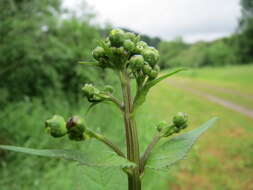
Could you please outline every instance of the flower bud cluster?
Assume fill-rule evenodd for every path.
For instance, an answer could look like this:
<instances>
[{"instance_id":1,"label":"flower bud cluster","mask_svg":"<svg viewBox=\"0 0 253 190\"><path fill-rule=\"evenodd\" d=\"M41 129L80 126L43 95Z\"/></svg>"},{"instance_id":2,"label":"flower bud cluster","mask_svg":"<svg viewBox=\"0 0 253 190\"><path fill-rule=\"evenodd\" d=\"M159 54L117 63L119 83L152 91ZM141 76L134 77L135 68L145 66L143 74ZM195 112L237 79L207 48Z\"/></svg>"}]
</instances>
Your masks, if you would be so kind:
<instances>
[{"instance_id":1,"label":"flower bud cluster","mask_svg":"<svg viewBox=\"0 0 253 190\"><path fill-rule=\"evenodd\" d=\"M167 137L179 132L187 127L187 124L188 118L186 114L182 112L179 112L174 116L172 120L172 124L169 124L165 122L164 121L159 123L157 126L157 130L161 133L163 137Z\"/></svg>"},{"instance_id":2,"label":"flower bud cluster","mask_svg":"<svg viewBox=\"0 0 253 190\"><path fill-rule=\"evenodd\" d=\"M45 124L46 132L48 132L51 136L56 137L62 137L66 135L67 133L71 140L79 141L87 139L89 136L90 135L88 129L87 131L85 120L78 116L74 116L69 119L67 123L65 121L63 117L58 115L54 115L51 119L46 120Z\"/></svg>"},{"instance_id":3,"label":"flower bud cluster","mask_svg":"<svg viewBox=\"0 0 253 190\"><path fill-rule=\"evenodd\" d=\"M127 67L131 69L135 75L147 76L151 79L158 77L159 67L157 63L159 59L159 52L153 47L148 46L145 42L141 41L139 36L135 35L134 33L126 32L122 30L118 29L113 29L110 33L108 38L100 43L100 46L96 47L93 51L93 55L94 59L98 61L101 67L108 68L122 69Z\"/></svg>"},{"instance_id":4,"label":"flower bud cluster","mask_svg":"<svg viewBox=\"0 0 253 190\"><path fill-rule=\"evenodd\" d=\"M91 84L85 84L82 89L84 93L85 97L87 97L88 101L94 103L103 101L109 98L108 94L112 94L114 90L112 86L108 85L107 85L103 88L105 89L101 91L95 87Z\"/></svg>"}]
</instances>

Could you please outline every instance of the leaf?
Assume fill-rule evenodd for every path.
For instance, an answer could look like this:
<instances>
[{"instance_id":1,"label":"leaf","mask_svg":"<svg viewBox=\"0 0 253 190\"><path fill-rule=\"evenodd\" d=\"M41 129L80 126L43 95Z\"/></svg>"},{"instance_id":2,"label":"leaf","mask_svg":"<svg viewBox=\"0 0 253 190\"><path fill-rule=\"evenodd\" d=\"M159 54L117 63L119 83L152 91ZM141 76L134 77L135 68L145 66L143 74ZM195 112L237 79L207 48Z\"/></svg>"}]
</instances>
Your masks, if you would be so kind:
<instances>
[{"instance_id":1,"label":"leaf","mask_svg":"<svg viewBox=\"0 0 253 190\"><path fill-rule=\"evenodd\" d=\"M77 63L84 64L90 66L99 66L99 63L95 62L90 62L80 61Z\"/></svg>"},{"instance_id":2,"label":"leaf","mask_svg":"<svg viewBox=\"0 0 253 190\"><path fill-rule=\"evenodd\" d=\"M36 149L20 147L5 145L0 145L0 149L10 150L12 151L24 153L34 155L47 157L62 158L68 160L76 161L80 164L83 165L101 167L118 167L123 168L128 167L135 167L135 164L122 157L119 156L113 152L109 151L94 151L82 152L74 150L52 149Z\"/></svg>"},{"instance_id":3,"label":"leaf","mask_svg":"<svg viewBox=\"0 0 253 190\"><path fill-rule=\"evenodd\" d=\"M145 101L147 94L151 88L161 81L181 71L185 70L187 69L181 68L166 74L156 79L146 83L142 89L138 92L134 101L134 106L136 111L138 107L142 105Z\"/></svg>"},{"instance_id":4,"label":"leaf","mask_svg":"<svg viewBox=\"0 0 253 190\"><path fill-rule=\"evenodd\" d=\"M193 145L203 132L204 132L209 128L216 122L218 118L215 117L203 124L198 128L179 136L177 136L162 144L156 148L155 148L153 152L151 153L146 165L147 168L156 169L165 169L174 164L178 161L183 159L192 147Z\"/></svg>"}]
</instances>

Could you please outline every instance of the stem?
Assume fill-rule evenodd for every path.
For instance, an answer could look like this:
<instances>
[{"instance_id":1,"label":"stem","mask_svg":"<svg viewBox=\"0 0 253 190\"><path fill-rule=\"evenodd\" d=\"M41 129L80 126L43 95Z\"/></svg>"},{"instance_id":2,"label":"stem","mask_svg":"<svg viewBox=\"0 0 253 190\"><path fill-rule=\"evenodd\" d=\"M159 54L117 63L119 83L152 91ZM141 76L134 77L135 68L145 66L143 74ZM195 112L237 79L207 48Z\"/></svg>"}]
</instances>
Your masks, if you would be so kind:
<instances>
[{"instance_id":1,"label":"stem","mask_svg":"<svg viewBox=\"0 0 253 190\"><path fill-rule=\"evenodd\" d=\"M92 135L98 140L102 142L108 146L110 148L116 153L120 156L126 158L124 153L119 149L119 147L114 144L108 139L102 135L93 132Z\"/></svg>"},{"instance_id":2,"label":"stem","mask_svg":"<svg viewBox=\"0 0 253 190\"><path fill-rule=\"evenodd\" d=\"M149 144L141 158L140 165L140 173L142 174L144 172L145 166L149 156L152 151L154 147L162 137L160 133L156 134L158 135L155 135L150 144Z\"/></svg>"},{"instance_id":3,"label":"stem","mask_svg":"<svg viewBox=\"0 0 253 190\"><path fill-rule=\"evenodd\" d=\"M138 166L134 168L131 174L128 174L128 189L131 190L141 190L141 184L139 168L140 164L140 159L139 146L137 132L136 126L134 118L134 114L132 114L133 110L133 104L131 96L131 91L129 78L128 74L126 70L122 71L124 72L120 72L120 78L121 82L122 90L124 105L124 113L123 111L124 119L126 136L127 154L127 159L133 162Z\"/></svg>"},{"instance_id":4,"label":"stem","mask_svg":"<svg viewBox=\"0 0 253 190\"><path fill-rule=\"evenodd\" d=\"M118 99L111 95L109 95L110 99L110 101L114 103L121 111L124 111L124 106L123 105Z\"/></svg>"}]
</instances>

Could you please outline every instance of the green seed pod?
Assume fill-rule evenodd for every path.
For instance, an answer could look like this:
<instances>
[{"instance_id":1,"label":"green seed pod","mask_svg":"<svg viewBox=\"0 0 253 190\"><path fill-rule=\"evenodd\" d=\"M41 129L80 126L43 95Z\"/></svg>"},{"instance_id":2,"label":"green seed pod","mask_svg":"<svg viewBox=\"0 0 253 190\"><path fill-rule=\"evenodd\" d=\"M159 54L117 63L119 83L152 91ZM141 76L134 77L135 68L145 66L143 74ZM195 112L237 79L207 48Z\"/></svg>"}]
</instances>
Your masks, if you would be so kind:
<instances>
[{"instance_id":1,"label":"green seed pod","mask_svg":"<svg viewBox=\"0 0 253 190\"><path fill-rule=\"evenodd\" d=\"M64 136L67 132L66 123L63 117L58 115L54 115L51 119L46 120L45 125L46 130L51 136L56 137L60 137Z\"/></svg>"},{"instance_id":2,"label":"green seed pod","mask_svg":"<svg viewBox=\"0 0 253 190\"><path fill-rule=\"evenodd\" d=\"M131 67L134 68L138 69L142 68L144 64L144 60L142 55L135 55L131 57L129 61Z\"/></svg>"},{"instance_id":3,"label":"green seed pod","mask_svg":"<svg viewBox=\"0 0 253 190\"><path fill-rule=\"evenodd\" d=\"M155 79L158 75L158 71L157 71L153 69L153 71L152 69L148 75L151 79Z\"/></svg>"},{"instance_id":4,"label":"green seed pod","mask_svg":"<svg viewBox=\"0 0 253 190\"><path fill-rule=\"evenodd\" d=\"M147 64L145 64L142 69L143 73L147 75L151 75L150 74L152 70L152 67Z\"/></svg>"},{"instance_id":5,"label":"green seed pod","mask_svg":"<svg viewBox=\"0 0 253 190\"><path fill-rule=\"evenodd\" d=\"M111 95L114 91L114 88L112 86L108 85L107 85L104 87L104 91L110 93Z\"/></svg>"},{"instance_id":6,"label":"green seed pod","mask_svg":"<svg viewBox=\"0 0 253 190\"><path fill-rule=\"evenodd\" d=\"M159 58L159 54L156 54L158 53L150 48L148 48L144 50L143 49L142 54L143 56L145 61L146 61L152 66L154 66L157 62Z\"/></svg>"},{"instance_id":7,"label":"green seed pod","mask_svg":"<svg viewBox=\"0 0 253 190\"><path fill-rule=\"evenodd\" d=\"M119 29L114 29L110 32L109 37L109 39L111 43L112 46L118 47L122 46L125 39L125 34L123 30Z\"/></svg>"},{"instance_id":8,"label":"green seed pod","mask_svg":"<svg viewBox=\"0 0 253 190\"><path fill-rule=\"evenodd\" d=\"M70 118L67 123L67 128L69 136L70 139L73 140L78 141L85 140L85 134L84 134L86 129L86 125L85 120L78 116L74 116Z\"/></svg>"},{"instance_id":9,"label":"green seed pod","mask_svg":"<svg viewBox=\"0 0 253 190\"><path fill-rule=\"evenodd\" d=\"M173 122L176 127L179 128L183 129L187 127L187 125L188 117L186 113L180 112L176 114L173 118Z\"/></svg>"},{"instance_id":10,"label":"green seed pod","mask_svg":"<svg viewBox=\"0 0 253 190\"><path fill-rule=\"evenodd\" d=\"M161 121L156 127L157 131L160 132L164 130L168 125L169 124L165 121Z\"/></svg>"},{"instance_id":11,"label":"green seed pod","mask_svg":"<svg viewBox=\"0 0 253 190\"><path fill-rule=\"evenodd\" d=\"M105 54L105 52L103 48L99 46L97 47L93 50L92 54L95 60L96 59L98 61L100 61L100 57L101 59Z\"/></svg>"},{"instance_id":12,"label":"green seed pod","mask_svg":"<svg viewBox=\"0 0 253 190\"><path fill-rule=\"evenodd\" d=\"M123 45L124 49L131 53L131 51L132 53L135 47L135 44L130 40L125 40Z\"/></svg>"}]
</instances>

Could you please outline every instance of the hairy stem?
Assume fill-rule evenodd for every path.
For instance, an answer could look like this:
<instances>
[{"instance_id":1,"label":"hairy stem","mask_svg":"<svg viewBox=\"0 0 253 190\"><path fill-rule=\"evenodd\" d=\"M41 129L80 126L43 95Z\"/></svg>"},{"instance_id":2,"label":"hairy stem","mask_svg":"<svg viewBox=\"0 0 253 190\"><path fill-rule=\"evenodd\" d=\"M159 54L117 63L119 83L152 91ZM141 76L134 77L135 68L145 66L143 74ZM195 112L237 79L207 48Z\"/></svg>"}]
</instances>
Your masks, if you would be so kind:
<instances>
[{"instance_id":1,"label":"hairy stem","mask_svg":"<svg viewBox=\"0 0 253 190\"><path fill-rule=\"evenodd\" d=\"M140 162L140 157L138 139L137 131L135 122L134 117L133 113L132 115L133 109L133 104L131 96L131 91L129 77L127 71L122 71L124 72L120 72L120 78L121 82L122 90L124 105L124 113L123 111L124 119L126 136L127 154L127 159L133 162L138 166L132 170L134 171L130 174L128 174L128 189L131 190L141 190L141 183L139 170Z\"/></svg>"}]
</instances>

